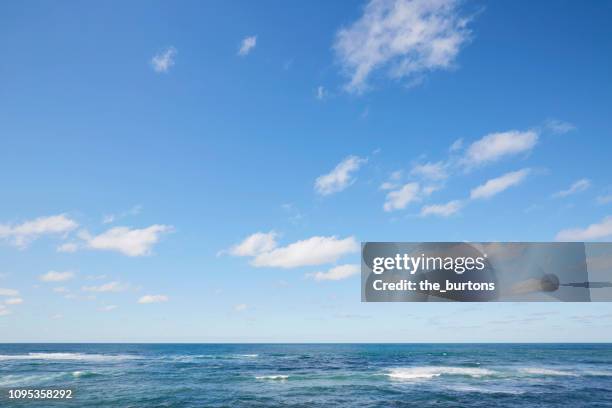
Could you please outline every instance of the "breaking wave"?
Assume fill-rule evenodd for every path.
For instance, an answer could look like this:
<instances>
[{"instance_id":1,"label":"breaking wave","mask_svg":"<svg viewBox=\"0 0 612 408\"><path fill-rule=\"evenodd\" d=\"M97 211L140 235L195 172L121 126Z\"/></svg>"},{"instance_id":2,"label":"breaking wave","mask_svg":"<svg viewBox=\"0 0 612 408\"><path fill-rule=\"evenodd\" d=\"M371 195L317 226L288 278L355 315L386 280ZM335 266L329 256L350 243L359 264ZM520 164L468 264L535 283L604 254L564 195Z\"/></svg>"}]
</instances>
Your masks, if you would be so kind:
<instances>
[{"instance_id":1,"label":"breaking wave","mask_svg":"<svg viewBox=\"0 0 612 408\"><path fill-rule=\"evenodd\" d=\"M423 380L430 379L444 375L448 375L467 376L477 378L496 374L496 372L491 370L482 368L460 367L436 366L423 366L419 367L415 367L397 368L391 369L388 373L384 374L393 379L402 380Z\"/></svg>"},{"instance_id":2,"label":"breaking wave","mask_svg":"<svg viewBox=\"0 0 612 408\"><path fill-rule=\"evenodd\" d=\"M15 360L62 360L91 361L120 361L130 359L138 358L137 356L127 355L115 355L97 354L75 353L65 353L59 352L57 353L32 353L17 355L0 355L0 361Z\"/></svg>"},{"instance_id":3,"label":"breaking wave","mask_svg":"<svg viewBox=\"0 0 612 408\"><path fill-rule=\"evenodd\" d=\"M259 380L286 380L290 377L287 375L265 375L263 376L256 376L255 378Z\"/></svg>"}]
</instances>

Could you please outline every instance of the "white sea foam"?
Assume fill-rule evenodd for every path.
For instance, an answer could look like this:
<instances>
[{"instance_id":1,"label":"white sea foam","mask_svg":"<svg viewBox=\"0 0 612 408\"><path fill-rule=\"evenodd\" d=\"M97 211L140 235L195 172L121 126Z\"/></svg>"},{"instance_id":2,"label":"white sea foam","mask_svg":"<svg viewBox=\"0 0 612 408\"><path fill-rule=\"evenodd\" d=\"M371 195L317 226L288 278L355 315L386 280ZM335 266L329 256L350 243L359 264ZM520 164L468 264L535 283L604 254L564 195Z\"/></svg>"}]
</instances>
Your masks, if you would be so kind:
<instances>
[{"instance_id":1,"label":"white sea foam","mask_svg":"<svg viewBox=\"0 0 612 408\"><path fill-rule=\"evenodd\" d=\"M403 380L423 380L430 379L444 375L451 375L468 376L477 378L495 374L494 371L482 368L460 367L438 366L420 366L418 367L407 367L391 369L386 375L392 379Z\"/></svg>"},{"instance_id":2,"label":"white sea foam","mask_svg":"<svg viewBox=\"0 0 612 408\"><path fill-rule=\"evenodd\" d=\"M89 361L113 361L137 358L136 356L126 355L114 355L96 354L74 353L63 353L32 353L17 355L0 355L0 361L13 360L66 360Z\"/></svg>"},{"instance_id":3,"label":"white sea foam","mask_svg":"<svg viewBox=\"0 0 612 408\"><path fill-rule=\"evenodd\" d=\"M519 370L527 374L537 376L577 376L579 375L573 372L565 371L554 369L542 367L525 367Z\"/></svg>"},{"instance_id":4,"label":"white sea foam","mask_svg":"<svg viewBox=\"0 0 612 408\"><path fill-rule=\"evenodd\" d=\"M504 388L496 386L491 386L487 387L481 386L455 385L448 385L447 388L455 391L469 393L475 393L490 394L494 393L499 394L520 395L526 392L518 389Z\"/></svg>"},{"instance_id":5,"label":"white sea foam","mask_svg":"<svg viewBox=\"0 0 612 408\"><path fill-rule=\"evenodd\" d=\"M238 357L247 358L256 358L260 355L256 354L239 354Z\"/></svg>"},{"instance_id":6,"label":"white sea foam","mask_svg":"<svg viewBox=\"0 0 612 408\"><path fill-rule=\"evenodd\" d=\"M584 375L593 376L612 376L612 371L596 370L586 370L588 371L584 371Z\"/></svg>"},{"instance_id":7,"label":"white sea foam","mask_svg":"<svg viewBox=\"0 0 612 408\"><path fill-rule=\"evenodd\" d=\"M287 375L266 375L264 376L256 376L255 378L259 380L280 380L282 381L287 379L290 377Z\"/></svg>"},{"instance_id":8,"label":"white sea foam","mask_svg":"<svg viewBox=\"0 0 612 408\"><path fill-rule=\"evenodd\" d=\"M30 385L34 385L47 382L54 382L68 374L63 372L61 373L56 373L33 375L8 375L0 377L0 387L9 387Z\"/></svg>"}]
</instances>

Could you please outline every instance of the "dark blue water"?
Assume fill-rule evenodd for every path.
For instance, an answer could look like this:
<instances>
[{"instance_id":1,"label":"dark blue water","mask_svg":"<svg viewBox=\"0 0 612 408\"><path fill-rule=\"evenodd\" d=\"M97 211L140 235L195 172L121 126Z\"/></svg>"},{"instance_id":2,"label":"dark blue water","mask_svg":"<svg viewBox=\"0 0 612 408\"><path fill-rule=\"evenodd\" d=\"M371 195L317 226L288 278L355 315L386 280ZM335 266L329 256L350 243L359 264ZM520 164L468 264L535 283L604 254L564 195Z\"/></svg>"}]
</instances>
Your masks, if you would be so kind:
<instances>
[{"instance_id":1,"label":"dark blue water","mask_svg":"<svg viewBox=\"0 0 612 408\"><path fill-rule=\"evenodd\" d=\"M52 407L56 406L89 407L342 407L592 407L612 406L612 345L574 344L534 345L501 344L365 345L361 344L315 345L190 345L84 344L0 344L0 406ZM74 397L71 401L19 401L6 399L9 388L31 389L72 388Z\"/></svg>"}]
</instances>

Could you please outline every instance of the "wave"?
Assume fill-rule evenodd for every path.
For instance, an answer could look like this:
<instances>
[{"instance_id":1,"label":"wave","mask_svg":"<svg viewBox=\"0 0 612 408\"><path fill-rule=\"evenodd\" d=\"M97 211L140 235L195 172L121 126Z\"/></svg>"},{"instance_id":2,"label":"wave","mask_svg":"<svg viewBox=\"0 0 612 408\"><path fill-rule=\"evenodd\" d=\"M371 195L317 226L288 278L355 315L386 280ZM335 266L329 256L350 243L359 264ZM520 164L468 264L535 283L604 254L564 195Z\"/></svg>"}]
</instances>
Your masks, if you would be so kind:
<instances>
[{"instance_id":1,"label":"wave","mask_svg":"<svg viewBox=\"0 0 612 408\"><path fill-rule=\"evenodd\" d=\"M519 370L519 371L526 374L530 375L539 376L572 376L574 377L579 375L573 372L554 369L542 367L525 367Z\"/></svg>"},{"instance_id":2,"label":"wave","mask_svg":"<svg viewBox=\"0 0 612 408\"><path fill-rule=\"evenodd\" d=\"M71 373L74 378L85 378L94 377L99 375L101 374L91 371L75 371Z\"/></svg>"},{"instance_id":3,"label":"wave","mask_svg":"<svg viewBox=\"0 0 612 408\"><path fill-rule=\"evenodd\" d=\"M449 385L445 387L456 392L465 393L495 394L520 395L525 394L525 391L518 389L505 388L497 386L491 386L487 387L481 386L457 385Z\"/></svg>"},{"instance_id":4,"label":"wave","mask_svg":"<svg viewBox=\"0 0 612 408\"><path fill-rule=\"evenodd\" d=\"M29 385L34 385L49 382L49 383L54 382L65 377L69 373L63 372L58 373L43 374L33 375L8 375L0 377L0 387L11 387Z\"/></svg>"},{"instance_id":5,"label":"wave","mask_svg":"<svg viewBox=\"0 0 612 408\"><path fill-rule=\"evenodd\" d=\"M487 369L481 368L461 367L439 366L420 366L418 367L414 367L396 368L392 369L387 373L384 374L393 379L402 380L425 380L430 379L444 375L449 375L468 376L476 378L493 375L497 372Z\"/></svg>"},{"instance_id":6,"label":"wave","mask_svg":"<svg viewBox=\"0 0 612 408\"><path fill-rule=\"evenodd\" d=\"M32 353L17 355L0 355L0 361L13 360L65 360L88 361L115 361L138 358L137 356L129 355L115 355L97 354L75 353L65 353L60 352L56 353Z\"/></svg>"},{"instance_id":7,"label":"wave","mask_svg":"<svg viewBox=\"0 0 612 408\"><path fill-rule=\"evenodd\" d=\"M185 354L183 355L167 355L156 357L157 359L164 360L171 360L179 362L188 363L193 363L197 362L201 360L236 360L251 359L259 357L259 354Z\"/></svg>"},{"instance_id":8,"label":"wave","mask_svg":"<svg viewBox=\"0 0 612 408\"><path fill-rule=\"evenodd\" d=\"M584 371L584 375L587 376L596 376L607 377L612 376L612 371L594 370L586 370L588 371Z\"/></svg>"},{"instance_id":9,"label":"wave","mask_svg":"<svg viewBox=\"0 0 612 408\"><path fill-rule=\"evenodd\" d=\"M287 375L266 375L262 376L256 376L255 378L259 380L279 380L284 381L282 380L286 380L290 377Z\"/></svg>"}]
</instances>

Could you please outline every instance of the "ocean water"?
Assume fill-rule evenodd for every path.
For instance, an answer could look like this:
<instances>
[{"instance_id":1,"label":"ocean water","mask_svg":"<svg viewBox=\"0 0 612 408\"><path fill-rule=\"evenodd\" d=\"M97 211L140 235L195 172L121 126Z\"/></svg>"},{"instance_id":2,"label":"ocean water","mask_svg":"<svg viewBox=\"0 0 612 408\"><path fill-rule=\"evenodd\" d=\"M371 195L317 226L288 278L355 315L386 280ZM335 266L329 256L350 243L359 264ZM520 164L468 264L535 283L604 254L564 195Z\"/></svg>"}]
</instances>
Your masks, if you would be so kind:
<instances>
[{"instance_id":1,"label":"ocean water","mask_svg":"<svg viewBox=\"0 0 612 408\"><path fill-rule=\"evenodd\" d=\"M545 407L612 407L612 344L275 344L0 344L0 407L233 407ZM8 400L7 393L10 388L27 389L65 388L73 390L74 399L66 401Z\"/></svg>"}]
</instances>

